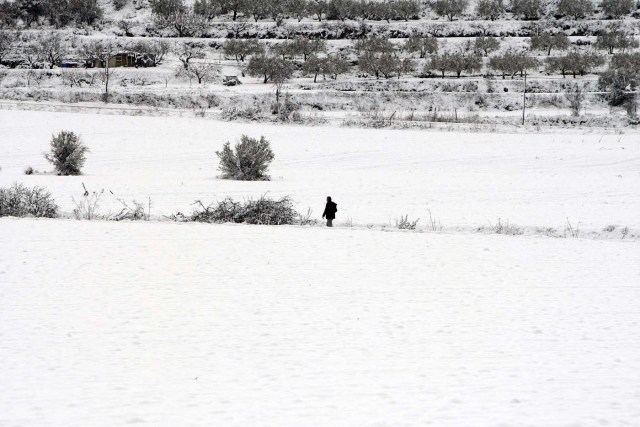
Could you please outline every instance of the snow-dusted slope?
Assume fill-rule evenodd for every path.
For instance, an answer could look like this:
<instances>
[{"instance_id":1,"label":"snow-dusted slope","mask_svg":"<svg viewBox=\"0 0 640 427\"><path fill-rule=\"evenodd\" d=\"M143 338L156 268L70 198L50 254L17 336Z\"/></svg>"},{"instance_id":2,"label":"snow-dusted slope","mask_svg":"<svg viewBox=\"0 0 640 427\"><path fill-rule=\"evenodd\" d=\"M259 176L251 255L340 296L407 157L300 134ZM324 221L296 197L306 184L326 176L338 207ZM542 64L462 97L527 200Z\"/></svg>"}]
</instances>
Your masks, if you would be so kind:
<instances>
[{"instance_id":1,"label":"snow-dusted slope","mask_svg":"<svg viewBox=\"0 0 640 427\"><path fill-rule=\"evenodd\" d=\"M534 237L464 236L338 229L158 223L79 222L70 220L22 220L1 218L0 233L0 425L49 426L114 426L138 423L156 426L303 426L563 426L638 425L640 386L640 254L637 243Z\"/></svg>"},{"instance_id":2,"label":"snow-dusted slope","mask_svg":"<svg viewBox=\"0 0 640 427\"><path fill-rule=\"evenodd\" d=\"M173 117L140 117L0 110L0 186L8 186L14 181L43 185L50 189L63 210L70 212L74 206L70 197L82 195L82 181L91 190L105 189L102 209L116 211L121 208L115 197L146 202L152 200L152 215L167 215L177 211L190 212L196 198L208 202L230 196L237 198L267 194L272 197L291 195L301 212L311 207L317 217L321 213L325 197L330 194L339 205L338 223L350 219L356 224L389 224L405 213L424 224L428 207L444 226L486 226L499 220L529 226L562 228L568 216L573 225L599 230L609 225L640 227L640 139L637 133L625 135L573 134L505 134L346 129L327 126L313 127L218 122L204 119ZM271 169L273 182L239 182L219 180L215 152L227 141L235 141L244 133L257 138L263 134L271 141L276 157ZM52 134L64 129L80 133L91 150L82 177L24 176L23 171L28 164L41 171L52 169L43 157Z\"/></svg>"}]
</instances>

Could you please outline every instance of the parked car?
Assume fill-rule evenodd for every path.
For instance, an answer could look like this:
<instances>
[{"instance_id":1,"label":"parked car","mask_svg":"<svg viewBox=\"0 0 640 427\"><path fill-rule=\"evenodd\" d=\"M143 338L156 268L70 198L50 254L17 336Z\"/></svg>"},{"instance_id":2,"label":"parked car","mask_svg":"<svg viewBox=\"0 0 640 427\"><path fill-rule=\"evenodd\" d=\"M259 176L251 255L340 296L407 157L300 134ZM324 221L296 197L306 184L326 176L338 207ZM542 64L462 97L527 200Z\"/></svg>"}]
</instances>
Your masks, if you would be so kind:
<instances>
[{"instance_id":1,"label":"parked car","mask_svg":"<svg viewBox=\"0 0 640 427\"><path fill-rule=\"evenodd\" d=\"M224 76L223 81L223 85L228 86L233 86L242 84L242 83L238 78L237 76Z\"/></svg>"}]
</instances>

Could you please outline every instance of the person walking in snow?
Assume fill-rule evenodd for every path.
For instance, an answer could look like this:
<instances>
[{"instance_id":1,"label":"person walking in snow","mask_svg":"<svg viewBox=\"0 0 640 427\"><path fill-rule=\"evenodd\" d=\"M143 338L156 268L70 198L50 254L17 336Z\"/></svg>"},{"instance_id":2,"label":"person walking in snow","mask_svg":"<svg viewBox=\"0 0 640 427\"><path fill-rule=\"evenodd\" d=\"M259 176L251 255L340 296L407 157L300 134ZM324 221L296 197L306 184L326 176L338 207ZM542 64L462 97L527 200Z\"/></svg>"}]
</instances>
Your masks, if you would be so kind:
<instances>
[{"instance_id":1,"label":"person walking in snow","mask_svg":"<svg viewBox=\"0 0 640 427\"><path fill-rule=\"evenodd\" d=\"M337 204L333 202L332 203L331 196L327 197L327 201L324 212L323 212L322 216L323 220L326 216L327 221L327 225L328 227L332 227L332 222L334 218L335 220L335 214L337 211Z\"/></svg>"}]
</instances>

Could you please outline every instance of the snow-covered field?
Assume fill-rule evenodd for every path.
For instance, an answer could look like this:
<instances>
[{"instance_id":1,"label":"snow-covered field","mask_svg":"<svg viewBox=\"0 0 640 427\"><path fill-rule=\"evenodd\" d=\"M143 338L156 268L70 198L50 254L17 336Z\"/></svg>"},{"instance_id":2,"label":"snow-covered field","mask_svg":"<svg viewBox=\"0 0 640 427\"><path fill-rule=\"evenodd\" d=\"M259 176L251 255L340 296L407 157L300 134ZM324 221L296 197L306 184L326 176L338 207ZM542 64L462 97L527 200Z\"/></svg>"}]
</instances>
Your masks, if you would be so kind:
<instances>
[{"instance_id":1,"label":"snow-covered field","mask_svg":"<svg viewBox=\"0 0 640 427\"><path fill-rule=\"evenodd\" d=\"M118 199L152 201L152 222L121 222L0 218L0 426L115 426L140 423L152 426L569 426L640 426L640 254L637 231L640 227L640 143L639 134L551 133L513 134L373 130L216 122L208 119L0 110L0 188L15 182L48 187L64 212L70 213L85 184L90 190L104 190L101 213L118 212ZM292 196L301 212L311 207L319 218L327 194L338 202L338 227L219 225L157 221L176 211L190 212L192 202L262 196ZM217 179L215 151L244 134L269 138L276 155L269 182L236 182ZM52 133L65 129L80 133L91 150L82 176L24 175L26 165L45 172L52 168L43 158ZM464 233L499 219L525 227L564 227L568 217L574 227L594 231L596 239L558 239L540 235L508 236ZM428 210L445 228L444 233L401 232L382 228L406 213L424 229ZM610 225L632 229L628 239L599 240L597 232Z\"/></svg>"},{"instance_id":2,"label":"snow-covered field","mask_svg":"<svg viewBox=\"0 0 640 427\"><path fill-rule=\"evenodd\" d=\"M153 426L383 426L631 426L640 424L640 253L636 242L526 237L408 233L346 229L159 223L125 223L1 218L0 233L0 426L114 426L138 423Z\"/></svg>"},{"instance_id":3,"label":"snow-covered field","mask_svg":"<svg viewBox=\"0 0 640 427\"><path fill-rule=\"evenodd\" d=\"M507 133L471 133L352 129L327 126L313 127L219 122L205 119L177 117L139 117L90 114L0 110L0 186L8 186L14 181L47 187L65 212L70 212L74 206L71 197L81 197L84 183L90 190L104 190L102 210L116 212L121 207L116 198L146 202L151 198L153 216L168 215L177 211L190 212L194 201L199 199L206 203L226 197L292 196L301 212L311 207L318 218L322 210L325 197L330 194L338 204L338 224L348 221L357 224L393 224L403 214L422 219L419 225L426 226L427 208L445 227L466 226L487 226L501 219L521 226L562 228L567 220L586 229L600 230L609 225L640 229L640 138L637 133L616 135L556 133L511 134ZM244 133L257 138L262 134L271 141L276 157L271 169L273 180L269 182L237 182L218 179L216 151L227 141L235 141ZM23 175L24 168L29 165L41 171L51 170L42 153L48 150L51 134L64 129L80 133L91 150L82 176Z\"/></svg>"}]
</instances>

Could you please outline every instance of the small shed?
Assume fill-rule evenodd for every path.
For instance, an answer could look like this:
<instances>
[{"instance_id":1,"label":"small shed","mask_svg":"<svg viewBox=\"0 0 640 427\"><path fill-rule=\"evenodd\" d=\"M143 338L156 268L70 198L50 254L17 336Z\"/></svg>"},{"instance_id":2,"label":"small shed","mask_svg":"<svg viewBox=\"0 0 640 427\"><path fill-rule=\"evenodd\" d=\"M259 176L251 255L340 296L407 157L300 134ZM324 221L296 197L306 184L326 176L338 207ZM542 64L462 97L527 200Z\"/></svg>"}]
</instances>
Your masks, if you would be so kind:
<instances>
[{"instance_id":1,"label":"small shed","mask_svg":"<svg viewBox=\"0 0 640 427\"><path fill-rule=\"evenodd\" d=\"M156 58L154 54L146 53L120 52L110 56L108 64L110 68L121 67L142 67L144 68L156 66ZM105 61L100 58L94 58L89 60L88 61L88 67L93 68L105 68Z\"/></svg>"},{"instance_id":2,"label":"small shed","mask_svg":"<svg viewBox=\"0 0 640 427\"><path fill-rule=\"evenodd\" d=\"M136 56L134 53L126 52L119 52L109 57L108 61L108 65L110 68L121 67L134 67L136 64ZM89 61L91 67L98 68L104 68L106 64L102 58L94 58Z\"/></svg>"}]
</instances>

